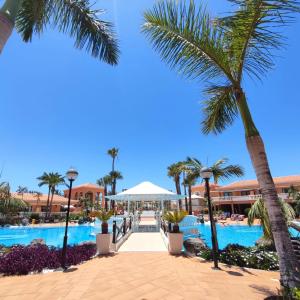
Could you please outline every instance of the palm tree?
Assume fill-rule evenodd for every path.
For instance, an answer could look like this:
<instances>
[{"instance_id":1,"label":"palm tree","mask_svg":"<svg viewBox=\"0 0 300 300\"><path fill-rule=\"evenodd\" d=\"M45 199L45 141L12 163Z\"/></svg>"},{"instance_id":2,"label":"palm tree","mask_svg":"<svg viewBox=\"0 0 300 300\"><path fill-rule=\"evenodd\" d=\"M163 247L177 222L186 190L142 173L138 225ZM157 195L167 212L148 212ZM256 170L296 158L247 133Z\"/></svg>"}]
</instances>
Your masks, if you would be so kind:
<instances>
[{"instance_id":1,"label":"palm tree","mask_svg":"<svg viewBox=\"0 0 300 300\"><path fill-rule=\"evenodd\" d=\"M42 193L38 191L34 191L34 196L37 200L36 206L38 207L39 201L40 203L40 198L42 195Z\"/></svg>"},{"instance_id":2,"label":"palm tree","mask_svg":"<svg viewBox=\"0 0 300 300\"><path fill-rule=\"evenodd\" d=\"M115 159L118 157L119 149L114 147L110 149L107 152L108 155L112 157L112 170L110 174L111 175L111 173L114 174L115 168ZM112 179L112 195L115 195L116 189L116 179L112 177L111 177Z\"/></svg>"},{"instance_id":3,"label":"palm tree","mask_svg":"<svg viewBox=\"0 0 300 300\"><path fill-rule=\"evenodd\" d=\"M122 180L123 178L122 174L121 173L121 172L114 170L116 171L111 171L109 174L111 178L112 184L112 192L111 190L112 195L115 195L116 193L116 181L118 180Z\"/></svg>"},{"instance_id":4,"label":"palm tree","mask_svg":"<svg viewBox=\"0 0 300 300\"><path fill-rule=\"evenodd\" d=\"M80 196L79 201L83 208L84 211L85 209L85 215L87 218L90 211L91 210L92 210L94 206L93 207L93 202L91 198L89 197L81 197Z\"/></svg>"},{"instance_id":5,"label":"palm tree","mask_svg":"<svg viewBox=\"0 0 300 300\"><path fill-rule=\"evenodd\" d=\"M75 39L75 47L81 49L85 48L92 56L104 61L109 64L113 65L117 64L119 53L117 42L114 36L113 27L111 23L102 20L98 18L99 14L103 13L103 10L94 10L89 0L53 0L43 1L21 0L5 0L4 4L0 10L0 53L1 53L14 28L21 35L24 42L30 42L35 34L40 35L49 24L55 27L61 32L68 34Z\"/></svg>"},{"instance_id":6,"label":"palm tree","mask_svg":"<svg viewBox=\"0 0 300 300\"><path fill-rule=\"evenodd\" d=\"M107 212L108 208L106 196L108 195L108 186L112 184L112 179L110 175L107 175L97 180L97 184L104 187L104 191L105 205L105 209Z\"/></svg>"},{"instance_id":7,"label":"palm tree","mask_svg":"<svg viewBox=\"0 0 300 300\"><path fill-rule=\"evenodd\" d=\"M114 195L116 194L116 184L117 180L119 180L123 179L123 177L121 173L122 172L116 171L111 171L109 174L111 179L112 185L112 189L111 194ZM114 209L115 205L114 199L112 202L112 209Z\"/></svg>"},{"instance_id":8,"label":"palm tree","mask_svg":"<svg viewBox=\"0 0 300 300\"><path fill-rule=\"evenodd\" d=\"M24 193L28 193L28 188L24 186L25 187L21 186L18 186L17 190L16 191L17 193L22 195L22 201L23 199Z\"/></svg>"},{"instance_id":9,"label":"palm tree","mask_svg":"<svg viewBox=\"0 0 300 300\"><path fill-rule=\"evenodd\" d=\"M264 239L270 241L274 241L272 231L270 225L270 221L267 210L265 205L265 201L262 199L257 199L253 205L251 207L248 213L248 224L249 226L253 225L255 219L260 219L260 223L262 227L264 236ZM280 204L285 218L288 223L294 219L295 219L295 213L292 207L287 203L284 200L280 199Z\"/></svg>"},{"instance_id":10,"label":"palm tree","mask_svg":"<svg viewBox=\"0 0 300 300\"><path fill-rule=\"evenodd\" d=\"M180 195L181 195L180 177L183 171L183 166L185 165L181 162L176 162L178 163L174 163L167 167L168 172L168 176L172 178L174 180L177 194ZM180 198L179 203L179 208L181 211L182 207L182 202Z\"/></svg>"},{"instance_id":11,"label":"palm tree","mask_svg":"<svg viewBox=\"0 0 300 300\"><path fill-rule=\"evenodd\" d=\"M64 176L60 175L60 174L56 172L54 173L50 173L51 191L51 198L49 206L49 217L51 214L52 210L52 206L54 195L55 193L56 195L56 189L58 185L65 184L65 181Z\"/></svg>"},{"instance_id":12,"label":"palm tree","mask_svg":"<svg viewBox=\"0 0 300 300\"><path fill-rule=\"evenodd\" d=\"M196 182L199 177L199 172L196 171L192 169L190 169L186 171L186 176L185 176L183 184L188 187L188 199L189 197L188 209L189 215L192 215L192 186L196 184Z\"/></svg>"},{"instance_id":13,"label":"palm tree","mask_svg":"<svg viewBox=\"0 0 300 300\"><path fill-rule=\"evenodd\" d=\"M203 78L208 86L205 91L208 97L204 104L204 111L203 132L207 134L212 132L216 134L220 133L233 123L234 120L239 114L243 122L247 146L256 174L269 216L273 236L279 258L281 282L286 291L300 285L300 265L296 257L289 237L287 224L283 214L271 173L263 141L253 120L247 101L246 93L243 88L244 78L248 75L249 77L261 79L266 72L274 66L272 50L281 48L283 37L278 28L286 25L293 19L293 13L299 10L299 2L292 0L230 0L236 7L236 11L222 18L212 19L203 6L196 7L193 0L189 2L180 4L176 1L170 1L160 2L144 14L145 22L143 26L143 31L164 60L173 68L178 70L185 77L195 79Z\"/></svg>"},{"instance_id":14,"label":"palm tree","mask_svg":"<svg viewBox=\"0 0 300 300\"><path fill-rule=\"evenodd\" d=\"M45 185L49 186L48 187L48 192L46 208L46 217L48 213L49 204L50 202L51 184L51 178L50 174L53 174L51 173L44 172L41 176L37 177L37 180L39 180L39 182L38 186L41 187Z\"/></svg>"},{"instance_id":15,"label":"palm tree","mask_svg":"<svg viewBox=\"0 0 300 300\"><path fill-rule=\"evenodd\" d=\"M40 181L39 186L40 187L44 185L47 185L48 187L48 195L46 207L46 219L51 213L53 200L56 188L58 185L63 184L65 183L64 178L63 176L56 172L50 172L48 173L44 172L43 175L37 178ZM51 195L51 200L50 197L50 193Z\"/></svg>"}]
</instances>

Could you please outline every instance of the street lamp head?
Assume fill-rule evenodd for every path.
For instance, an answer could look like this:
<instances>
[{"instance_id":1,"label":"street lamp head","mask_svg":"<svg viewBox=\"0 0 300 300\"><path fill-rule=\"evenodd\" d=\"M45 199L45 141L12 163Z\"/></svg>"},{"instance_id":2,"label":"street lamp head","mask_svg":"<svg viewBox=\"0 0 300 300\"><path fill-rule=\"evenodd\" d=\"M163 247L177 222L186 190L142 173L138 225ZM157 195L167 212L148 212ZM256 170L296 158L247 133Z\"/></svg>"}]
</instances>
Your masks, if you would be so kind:
<instances>
[{"instance_id":1,"label":"street lamp head","mask_svg":"<svg viewBox=\"0 0 300 300\"><path fill-rule=\"evenodd\" d=\"M78 171L75 169L71 167L67 172L66 175L69 181L73 181L77 179L76 178L78 177Z\"/></svg>"},{"instance_id":2,"label":"street lamp head","mask_svg":"<svg viewBox=\"0 0 300 300\"><path fill-rule=\"evenodd\" d=\"M208 167L204 167L202 168L201 169L200 174L201 178L206 179L210 179L213 175L212 169Z\"/></svg>"}]
</instances>

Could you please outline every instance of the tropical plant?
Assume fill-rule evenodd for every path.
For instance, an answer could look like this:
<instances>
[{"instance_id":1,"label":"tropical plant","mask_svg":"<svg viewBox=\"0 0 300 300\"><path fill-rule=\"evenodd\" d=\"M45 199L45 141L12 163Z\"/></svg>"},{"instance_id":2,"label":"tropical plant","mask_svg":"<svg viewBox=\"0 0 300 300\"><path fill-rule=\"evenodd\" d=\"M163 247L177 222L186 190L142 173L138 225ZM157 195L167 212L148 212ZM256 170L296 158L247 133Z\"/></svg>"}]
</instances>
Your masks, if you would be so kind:
<instances>
[{"instance_id":1,"label":"tropical plant","mask_svg":"<svg viewBox=\"0 0 300 300\"><path fill-rule=\"evenodd\" d=\"M281 207L271 173L263 141L252 118L243 84L246 76L261 79L274 65L272 50L280 49L283 44L283 36L279 28L286 25L294 18L293 13L299 10L299 0L228 0L236 6L235 11L221 18L212 19L203 6L196 7L193 0L188 2L166 1L158 3L144 14L145 22L143 26L143 31L164 60L173 68L179 71L183 76L193 79L203 78L208 85L205 91L208 97L204 104L204 111L203 132L207 134L212 132L216 134L220 133L233 123L236 117L240 115L243 122L247 146L265 202L280 263L281 283L285 289L292 289L300 284L300 266L295 254L289 237L287 224L281 210Z\"/></svg>"},{"instance_id":2,"label":"tropical plant","mask_svg":"<svg viewBox=\"0 0 300 300\"><path fill-rule=\"evenodd\" d=\"M94 204L93 205L93 200L89 197L80 197L79 200L80 204L82 205L83 209L85 212L85 216L87 217L89 213L93 208Z\"/></svg>"},{"instance_id":3,"label":"tropical plant","mask_svg":"<svg viewBox=\"0 0 300 300\"><path fill-rule=\"evenodd\" d=\"M110 172L111 180L112 178L111 187L112 187L111 191L112 195L115 195L116 193L116 179L117 181L115 170L115 161L118 156L119 152L119 149L114 147L110 149L107 152L108 155L111 156L112 160L112 171ZM113 173L116 176L112 176ZM120 179L122 179L121 177Z\"/></svg>"},{"instance_id":4,"label":"tropical plant","mask_svg":"<svg viewBox=\"0 0 300 300\"><path fill-rule=\"evenodd\" d=\"M14 246L5 254L0 256L0 274L7 275L25 275L34 272L41 272L45 269L58 269L61 265L62 249L51 247L41 244L35 244L27 246L18 245ZM96 253L96 245L92 243L87 244L70 246L67 247L67 253L66 257L67 261L67 265L77 265L92 258Z\"/></svg>"},{"instance_id":5,"label":"tropical plant","mask_svg":"<svg viewBox=\"0 0 300 300\"><path fill-rule=\"evenodd\" d=\"M179 195L181 195L181 188L180 177L183 171L184 171L183 169L184 165L183 162L176 162L178 163L174 163L167 167L168 172L168 176L172 178L174 180L176 189L176 193ZM182 202L180 198L179 200L179 208L181 211L182 207Z\"/></svg>"},{"instance_id":6,"label":"tropical plant","mask_svg":"<svg viewBox=\"0 0 300 300\"><path fill-rule=\"evenodd\" d=\"M108 194L108 185L109 187L112 183L112 179L110 175L105 175L105 176L97 180L97 184L104 187L104 192L105 204L105 208L106 212L108 210L108 206L106 197Z\"/></svg>"},{"instance_id":7,"label":"tropical plant","mask_svg":"<svg viewBox=\"0 0 300 300\"><path fill-rule=\"evenodd\" d=\"M121 172L114 170L115 171L111 171L109 174L111 178L112 186L112 190L111 194L114 195L116 194L116 184L117 180L119 180L123 179L123 177L121 173ZM115 202L113 199L112 204L112 205L113 210L115 206Z\"/></svg>"},{"instance_id":8,"label":"tropical plant","mask_svg":"<svg viewBox=\"0 0 300 300\"><path fill-rule=\"evenodd\" d=\"M24 193L28 193L28 188L24 186L18 186L17 190L16 191L17 193L22 195L22 199L23 201Z\"/></svg>"},{"instance_id":9,"label":"tropical plant","mask_svg":"<svg viewBox=\"0 0 300 300\"><path fill-rule=\"evenodd\" d=\"M291 186L288 191L289 198L292 198L294 205L296 214L299 216L300 214L300 192L293 186Z\"/></svg>"},{"instance_id":10,"label":"tropical plant","mask_svg":"<svg viewBox=\"0 0 300 300\"><path fill-rule=\"evenodd\" d=\"M184 218L187 214L187 212L182 210L177 210L173 211L169 211L164 214L163 219L167 221L168 222L173 224L173 233L179 233L179 224Z\"/></svg>"},{"instance_id":11,"label":"tropical plant","mask_svg":"<svg viewBox=\"0 0 300 300\"><path fill-rule=\"evenodd\" d=\"M1 182L0 185L0 213L2 213L5 217L9 218L13 215L23 210L28 208L28 203L21 199L16 198L12 197L10 190L10 186L9 183L5 182Z\"/></svg>"},{"instance_id":12,"label":"tropical plant","mask_svg":"<svg viewBox=\"0 0 300 300\"><path fill-rule=\"evenodd\" d=\"M97 218L102 222L101 226L102 234L107 234L108 232L108 222L109 220L114 214L113 210L107 211L104 209L103 209L94 212L90 215Z\"/></svg>"},{"instance_id":13,"label":"tropical plant","mask_svg":"<svg viewBox=\"0 0 300 300\"><path fill-rule=\"evenodd\" d=\"M192 215L192 186L196 184L196 182L199 177L199 173L196 171L192 169L188 169L187 171L186 169L186 174L183 183L186 187L187 185L188 191L188 199L189 197L188 205L188 209L189 215Z\"/></svg>"},{"instance_id":14,"label":"tropical plant","mask_svg":"<svg viewBox=\"0 0 300 300\"><path fill-rule=\"evenodd\" d=\"M46 219L51 213L51 211L53 200L54 195L57 185L63 184L65 183L64 178L63 176L56 172L50 172L48 173L44 172L41 176L36 179L40 181L39 183L39 187L46 185L48 186L48 194L46 208ZM50 198L50 194L51 196L51 201Z\"/></svg>"},{"instance_id":15,"label":"tropical plant","mask_svg":"<svg viewBox=\"0 0 300 300\"><path fill-rule=\"evenodd\" d=\"M226 165L228 161L228 159L226 158L222 158L218 160L209 168L212 170L214 183L218 184L220 180L227 180L232 178L233 177L241 177L244 175L244 171L242 167L238 165ZM191 168L195 170L193 171L198 173L200 177L200 172L204 165L198 159L194 158L188 157L186 161L186 166Z\"/></svg>"},{"instance_id":16,"label":"tropical plant","mask_svg":"<svg viewBox=\"0 0 300 300\"><path fill-rule=\"evenodd\" d=\"M21 35L24 42L30 42L35 34L39 35L45 30L47 25L51 24L61 32L68 34L75 39L75 47L79 49L85 48L91 55L109 64L113 65L117 64L119 53L117 42L114 35L112 24L102 20L97 17L105 11L98 9L94 10L89 0L74 0L70 1L60 0L36 1L32 0L5 0L4 4L0 10L0 53L1 53L14 28Z\"/></svg>"},{"instance_id":17,"label":"tropical plant","mask_svg":"<svg viewBox=\"0 0 300 300\"><path fill-rule=\"evenodd\" d=\"M271 228L270 220L269 217L265 202L262 198L258 199L257 199L251 207L248 213L248 225L253 225L255 219L259 219L263 230L264 239L267 240L272 241L274 240ZM279 199L280 204L282 211L282 212L287 223L291 222L295 217L295 213L292 207L282 199Z\"/></svg>"}]
</instances>

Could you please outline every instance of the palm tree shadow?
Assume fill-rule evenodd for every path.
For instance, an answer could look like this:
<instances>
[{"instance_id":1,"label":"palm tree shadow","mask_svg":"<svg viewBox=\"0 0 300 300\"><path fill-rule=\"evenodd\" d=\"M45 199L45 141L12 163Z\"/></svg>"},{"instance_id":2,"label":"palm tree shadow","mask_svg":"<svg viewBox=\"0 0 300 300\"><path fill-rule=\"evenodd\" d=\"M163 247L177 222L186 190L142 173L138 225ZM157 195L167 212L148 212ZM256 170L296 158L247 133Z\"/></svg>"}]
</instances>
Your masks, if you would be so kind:
<instances>
[{"instance_id":1,"label":"palm tree shadow","mask_svg":"<svg viewBox=\"0 0 300 300\"><path fill-rule=\"evenodd\" d=\"M264 286L260 286L255 284L251 284L248 286L254 289L259 292L259 293L264 295L268 297L265 299L277 299L277 297L274 291L269 288ZM280 299L279 297L278 299ZM270 297L272 298L269 298Z\"/></svg>"}]
</instances>

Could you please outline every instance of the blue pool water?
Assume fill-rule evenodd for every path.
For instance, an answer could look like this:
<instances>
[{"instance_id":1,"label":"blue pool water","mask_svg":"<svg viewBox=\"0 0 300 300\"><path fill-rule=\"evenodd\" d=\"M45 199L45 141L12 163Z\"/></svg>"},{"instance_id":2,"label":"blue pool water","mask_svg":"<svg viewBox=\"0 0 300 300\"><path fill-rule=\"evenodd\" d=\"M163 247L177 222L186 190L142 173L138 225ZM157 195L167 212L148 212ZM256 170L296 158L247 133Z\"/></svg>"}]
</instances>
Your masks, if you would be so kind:
<instances>
[{"instance_id":1,"label":"blue pool water","mask_svg":"<svg viewBox=\"0 0 300 300\"><path fill-rule=\"evenodd\" d=\"M46 244L51 246L62 247L64 232L64 227L11 227L7 228L0 228L0 244L7 246L18 244L28 245L34 239L41 238L45 240ZM217 223L217 231L219 247L221 249L231 243L237 243L246 246L253 246L256 240L262 236L262 230L260 226L253 226L237 225L223 226ZM95 241L97 232L98 234L101 229L100 222L96 222L96 225L78 225L69 227L68 236L68 244L71 245L89 241ZM211 234L209 224L202 224L196 223L196 220L191 217L184 220L180 225L180 230L184 232L185 238L192 237L201 236L210 247L211 245ZM296 237L297 231L291 228L291 234ZM111 233L112 227L112 220L109 223L109 230ZM196 228L199 234L195 233Z\"/></svg>"},{"instance_id":2,"label":"blue pool water","mask_svg":"<svg viewBox=\"0 0 300 300\"><path fill-rule=\"evenodd\" d=\"M11 246L17 244L28 245L34 239L43 239L47 245L51 246L62 247L63 243L64 232L65 228L63 227L21 227L16 227L0 228L0 245ZM96 234L101 231L101 223L96 221L95 224L89 225L81 225L69 226L68 233L68 244L71 245L78 244L83 242L92 241L96 241ZM109 232L113 231L112 230L112 220L110 220L109 225ZM121 221L118 219L117 223Z\"/></svg>"},{"instance_id":3,"label":"blue pool water","mask_svg":"<svg viewBox=\"0 0 300 300\"><path fill-rule=\"evenodd\" d=\"M216 224L218 244L220 249L224 248L229 244L239 244L245 246L254 246L256 241L261 237L262 237L263 233L261 226L255 225L251 226L245 225L230 225L224 226L218 223ZM184 239L191 237L195 237L200 236L206 243L210 247L212 247L211 236L211 229L209 223L203 224L197 224L192 222L195 222L190 215L189 219L185 219L181 224L180 229L184 234ZM291 236L298 236L299 234L295 229L291 228L289 229ZM198 230L199 234L193 232L193 228L196 228Z\"/></svg>"}]
</instances>

